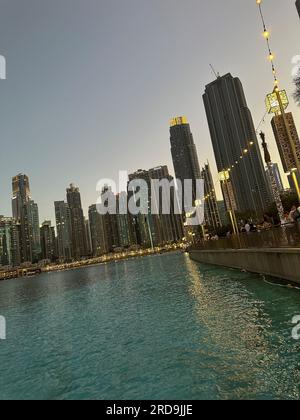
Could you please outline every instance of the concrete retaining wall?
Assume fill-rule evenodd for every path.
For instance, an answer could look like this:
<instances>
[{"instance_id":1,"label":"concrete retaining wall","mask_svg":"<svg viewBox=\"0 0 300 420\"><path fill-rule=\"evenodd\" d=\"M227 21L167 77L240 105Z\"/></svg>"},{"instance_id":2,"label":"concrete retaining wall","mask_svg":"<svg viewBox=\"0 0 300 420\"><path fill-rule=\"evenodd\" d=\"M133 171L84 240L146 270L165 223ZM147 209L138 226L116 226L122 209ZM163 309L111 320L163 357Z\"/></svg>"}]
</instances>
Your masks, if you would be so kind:
<instances>
[{"instance_id":1,"label":"concrete retaining wall","mask_svg":"<svg viewBox=\"0 0 300 420\"><path fill-rule=\"evenodd\" d=\"M228 267L271 276L294 282L300 284L300 249L256 249L234 250L207 250L203 251L199 250L190 252L190 256L194 261Z\"/></svg>"}]
</instances>

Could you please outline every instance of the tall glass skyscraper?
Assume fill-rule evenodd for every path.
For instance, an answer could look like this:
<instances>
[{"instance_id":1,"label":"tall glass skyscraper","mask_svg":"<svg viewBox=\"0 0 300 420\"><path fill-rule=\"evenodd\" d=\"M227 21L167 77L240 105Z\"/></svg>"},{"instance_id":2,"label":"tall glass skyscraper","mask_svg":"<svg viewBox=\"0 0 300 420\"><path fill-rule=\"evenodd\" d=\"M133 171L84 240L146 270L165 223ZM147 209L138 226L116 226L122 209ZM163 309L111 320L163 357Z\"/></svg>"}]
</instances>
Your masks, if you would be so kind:
<instances>
[{"instance_id":1,"label":"tall glass skyscraper","mask_svg":"<svg viewBox=\"0 0 300 420\"><path fill-rule=\"evenodd\" d=\"M55 231L54 227L51 226L51 221L44 221L40 229L41 246L42 254L42 260L47 260L51 262L55 260L56 256L56 242Z\"/></svg>"},{"instance_id":2,"label":"tall glass skyscraper","mask_svg":"<svg viewBox=\"0 0 300 420\"><path fill-rule=\"evenodd\" d=\"M54 203L55 209L55 213L57 234L58 254L59 260L63 262L72 260L73 255L72 244L72 232L71 217L70 210L68 204L63 201L57 201Z\"/></svg>"},{"instance_id":3,"label":"tall glass skyscraper","mask_svg":"<svg viewBox=\"0 0 300 420\"><path fill-rule=\"evenodd\" d=\"M72 234L72 243L73 257L77 260L87 256L86 241L85 219L82 207L81 198L80 192L78 187L73 184L72 183L68 189L67 187L67 202L70 210L70 214Z\"/></svg>"},{"instance_id":4,"label":"tall glass skyscraper","mask_svg":"<svg viewBox=\"0 0 300 420\"><path fill-rule=\"evenodd\" d=\"M20 257L19 236L18 227L15 219L6 217L0 216L0 266L19 266L21 262Z\"/></svg>"},{"instance_id":5,"label":"tall glass skyscraper","mask_svg":"<svg viewBox=\"0 0 300 420\"><path fill-rule=\"evenodd\" d=\"M193 199L196 200L196 186L195 181L201 179L201 174L197 152L190 126L186 117L179 117L173 119L171 122L170 133L171 151L173 162L176 179L181 181L183 186L185 180L193 180Z\"/></svg>"},{"instance_id":6,"label":"tall glass skyscraper","mask_svg":"<svg viewBox=\"0 0 300 420\"><path fill-rule=\"evenodd\" d=\"M181 215L175 214L175 191L172 185L173 178L169 174L168 166L159 166L148 170L141 170L129 175L129 181L140 180L144 180L148 185L147 197L144 197L148 203L148 215L140 214L135 217L136 236L138 244L145 247L150 245L159 246L177 241L183 237L183 224ZM161 185L158 189L152 188L152 181L159 183L166 180L171 185L170 192L170 196L166 195L167 193ZM165 215L162 207L163 199L170 204L168 214ZM129 190L128 194L130 198L134 192ZM152 213L152 208L156 210Z\"/></svg>"},{"instance_id":7,"label":"tall glass skyscraper","mask_svg":"<svg viewBox=\"0 0 300 420\"><path fill-rule=\"evenodd\" d=\"M13 218L16 220L20 220L22 216L22 210L24 203L27 203L30 199L30 188L29 179L27 175L23 174L19 174L12 178L12 191L13 195L12 202L12 208Z\"/></svg>"},{"instance_id":8,"label":"tall glass skyscraper","mask_svg":"<svg viewBox=\"0 0 300 420\"><path fill-rule=\"evenodd\" d=\"M20 248L21 262L38 262L41 252L40 239L39 222L38 205L30 198L30 188L28 175L20 174L12 178L12 190L13 194L12 201L12 209L13 217L19 225Z\"/></svg>"},{"instance_id":9,"label":"tall glass skyscraper","mask_svg":"<svg viewBox=\"0 0 300 420\"><path fill-rule=\"evenodd\" d=\"M232 186L236 208L239 213L256 213L257 216L261 216L269 206L271 202L271 192L264 168L253 120L249 109L247 103L241 81L230 74L227 74L222 77L219 77L207 86L203 98L218 170L220 172L227 171L230 175L230 183Z\"/></svg>"},{"instance_id":10,"label":"tall glass skyscraper","mask_svg":"<svg viewBox=\"0 0 300 420\"><path fill-rule=\"evenodd\" d=\"M107 237L107 233L105 219L107 215L102 215L98 213L97 209L97 205L93 205L89 207L89 216L90 228L92 245L93 257L97 257L101 256L110 252L109 242Z\"/></svg>"}]
</instances>

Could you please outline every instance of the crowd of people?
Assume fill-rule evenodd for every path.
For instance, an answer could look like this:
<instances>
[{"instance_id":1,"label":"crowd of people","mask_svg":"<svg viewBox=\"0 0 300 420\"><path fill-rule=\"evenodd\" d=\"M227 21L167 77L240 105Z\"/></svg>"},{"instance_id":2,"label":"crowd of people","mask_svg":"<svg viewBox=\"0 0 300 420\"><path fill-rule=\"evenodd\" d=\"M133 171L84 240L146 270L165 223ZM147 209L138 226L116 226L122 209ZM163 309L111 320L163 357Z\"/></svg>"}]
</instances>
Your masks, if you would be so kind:
<instances>
[{"instance_id":1,"label":"crowd of people","mask_svg":"<svg viewBox=\"0 0 300 420\"><path fill-rule=\"evenodd\" d=\"M249 234L257 232L261 232L269 230L273 228L282 226L288 228L292 228L298 223L300 223L300 206L293 205L290 211L285 212L283 220L276 219L268 214L265 214L262 221L256 222L252 219L245 221L241 220L239 224L240 234ZM221 237L217 233L211 233L206 235L205 240L208 241L218 241ZM234 235L232 230L228 230L226 234L226 238L229 239ZM224 238L224 233L220 235Z\"/></svg>"},{"instance_id":2,"label":"crowd of people","mask_svg":"<svg viewBox=\"0 0 300 420\"><path fill-rule=\"evenodd\" d=\"M263 231L268 230L276 226L293 227L296 223L300 222L300 206L293 205L290 211L285 212L283 220L277 220L273 217L267 214L264 215L264 220L260 223L256 224L252 221L248 221L244 224L242 224L241 233L246 233L248 234L254 232L259 232ZM231 236L231 232L228 232L227 238Z\"/></svg>"},{"instance_id":3,"label":"crowd of people","mask_svg":"<svg viewBox=\"0 0 300 420\"><path fill-rule=\"evenodd\" d=\"M300 229L294 229L297 224L300 228L300 206L293 205L290 211L286 211L282 220L279 219L268 214L265 214L262 221L257 221L253 219L248 219L247 221L239 220L239 230L241 235L245 235L245 240L247 235L250 235L249 240L253 233L260 233L273 230L275 227L274 233L278 232L279 236L271 237L274 238L280 242L282 239L292 246L295 246L295 240L298 244L300 240ZM235 235L231 229L227 231L223 231L210 233L205 235L204 242L217 242L225 237L228 239L234 239ZM270 239L271 238L268 236L264 238ZM254 235L253 239L257 237Z\"/></svg>"},{"instance_id":4,"label":"crowd of people","mask_svg":"<svg viewBox=\"0 0 300 420\"><path fill-rule=\"evenodd\" d=\"M300 221L300 205L299 207L295 206L293 206L290 212L286 212L284 218L285 216L284 221L287 224L293 223L292 224L296 223Z\"/></svg>"},{"instance_id":5,"label":"crowd of people","mask_svg":"<svg viewBox=\"0 0 300 420\"><path fill-rule=\"evenodd\" d=\"M264 215L263 221L256 223L253 220L241 221L239 225L240 233L247 234L269 230L277 226L294 227L298 223L300 223L300 206L293 205L290 211L285 212L283 220L276 219L273 217L267 214ZM209 235L208 240L212 240L214 241L219 240L219 236L216 234L212 234L214 235ZM233 235L232 230L229 230L226 235L229 240Z\"/></svg>"}]
</instances>

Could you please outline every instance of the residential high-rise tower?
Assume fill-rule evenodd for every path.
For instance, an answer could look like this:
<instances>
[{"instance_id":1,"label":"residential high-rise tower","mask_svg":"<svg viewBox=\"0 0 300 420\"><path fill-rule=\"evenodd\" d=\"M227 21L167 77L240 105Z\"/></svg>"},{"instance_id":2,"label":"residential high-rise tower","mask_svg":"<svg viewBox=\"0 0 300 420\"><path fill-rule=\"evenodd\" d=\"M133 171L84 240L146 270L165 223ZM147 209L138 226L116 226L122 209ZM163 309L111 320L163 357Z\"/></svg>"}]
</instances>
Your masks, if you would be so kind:
<instances>
[{"instance_id":1,"label":"residential high-rise tower","mask_svg":"<svg viewBox=\"0 0 300 420\"><path fill-rule=\"evenodd\" d=\"M171 151L173 162L176 179L181 181L183 188L185 180L192 180L193 186L193 201L196 201L196 181L200 179L201 176L198 156L190 126L186 117L179 117L173 119L171 122L170 133Z\"/></svg>"},{"instance_id":2,"label":"residential high-rise tower","mask_svg":"<svg viewBox=\"0 0 300 420\"><path fill-rule=\"evenodd\" d=\"M67 202L70 210L70 214L72 234L72 247L73 255L74 259L78 260L87 256L86 241L86 234L84 213L83 212L80 193L79 188L72 184L67 189Z\"/></svg>"},{"instance_id":3,"label":"residential high-rise tower","mask_svg":"<svg viewBox=\"0 0 300 420\"><path fill-rule=\"evenodd\" d=\"M241 81L230 74L226 74L207 85L203 98L215 156L218 170L220 174L226 172L226 177L230 177L228 184L232 187L233 200L236 204L236 208L239 213L254 213L259 217L264 213L271 203L271 190L265 172L263 162L251 113L248 107Z\"/></svg>"}]
</instances>

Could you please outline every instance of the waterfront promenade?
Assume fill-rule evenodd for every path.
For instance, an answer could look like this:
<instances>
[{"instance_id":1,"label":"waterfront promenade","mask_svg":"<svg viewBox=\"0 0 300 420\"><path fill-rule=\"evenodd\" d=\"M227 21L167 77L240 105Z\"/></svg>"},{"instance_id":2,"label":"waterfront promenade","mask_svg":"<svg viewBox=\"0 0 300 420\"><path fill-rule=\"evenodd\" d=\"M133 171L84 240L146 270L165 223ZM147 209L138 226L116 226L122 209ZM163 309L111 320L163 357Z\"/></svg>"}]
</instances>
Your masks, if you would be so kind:
<instances>
[{"instance_id":1,"label":"waterfront promenade","mask_svg":"<svg viewBox=\"0 0 300 420\"><path fill-rule=\"evenodd\" d=\"M214 241L204 241L190 249L190 254L191 258L199 262L206 263L233 268L275 277L300 284L300 223L294 225L290 224L282 227L275 227L266 231L240 234L240 235Z\"/></svg>"}]
</instances>

